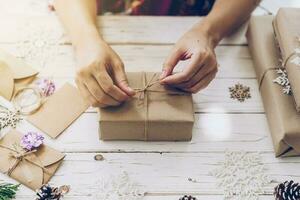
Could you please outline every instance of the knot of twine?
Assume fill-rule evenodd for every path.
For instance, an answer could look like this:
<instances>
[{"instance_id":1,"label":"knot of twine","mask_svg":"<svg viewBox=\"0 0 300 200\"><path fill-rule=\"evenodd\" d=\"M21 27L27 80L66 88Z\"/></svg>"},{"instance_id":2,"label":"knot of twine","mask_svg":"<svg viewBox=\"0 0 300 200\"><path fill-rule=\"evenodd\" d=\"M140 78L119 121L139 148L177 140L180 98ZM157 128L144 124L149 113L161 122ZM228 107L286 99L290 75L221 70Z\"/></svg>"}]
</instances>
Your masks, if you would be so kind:
<instances>
[{"instance_id":1,"label":"knot of twine","mask_svg":"<svg viewBox=\"0 0 300 200\"><path fill-rule=\"evenodd\" d=\"M27 161L27 162L32 164L42 169L43 171L44 172L50 175L52 174L45 168L45 167L34 162L27 158L27 156L32 154L38 151L35 149L31 151L27 151L23 152L24 151L19 151L15 149L2 145L0 145L0 147L4 148L11 151L10 154L11 157L15 159L14 163L10 166L6 173L9 176L11 176L12 173L22 161Z\"/></svg>"},{"instance_id":2,"label":"knot of twine","mask_svg":"<svg viewBox=\"0 0 300 200\"><path fill-rule=\"evenodd\" d=\"M32 150L32 151L25 152L21 152L15 151L11 152L10 155L11 157L15 158L15 162L12 165L8 170L7 172L6 172L8 176L11 176L12 173L19 164L22 160L23 161L24 158L25 160L25 157L35 152L36 152L36 150Z\"/></svg>"},{"instance_id":3,"label":"knot of twine","mask_svg":"<svg viewBox=\"0 0 300 200\"><path fill-rule=\"evenodd\" d=\"M286 69L287 64L290 59L294 56L297 55L295 56L299 55L295 52L291 53L283 62L282 60L282 65L279 67L272 67L265 70L262 75L259 81L259 88L260 90L264 79L264 78L269 71L274 71L280 69Z\"/></svg>"},{"instance_id":4,"label":"knot of twine","mask_svg":"<svg viewBox=\"0 0 300 200\"><path fill-rule=\"evenodd\" d=\"M153 75L150 80L146 83L145 84L146 80L146 75L147 74L143 73L143 78L144 86L141 88L135 88L134 90L138 93L139 93L138 99L140 102L145 98L145 94L149 89L151 87L154 85L159 83L159 80L158 79L154 81L154 79L156 75L157 74L153 74Z\"/></svg>"}]
</instances>

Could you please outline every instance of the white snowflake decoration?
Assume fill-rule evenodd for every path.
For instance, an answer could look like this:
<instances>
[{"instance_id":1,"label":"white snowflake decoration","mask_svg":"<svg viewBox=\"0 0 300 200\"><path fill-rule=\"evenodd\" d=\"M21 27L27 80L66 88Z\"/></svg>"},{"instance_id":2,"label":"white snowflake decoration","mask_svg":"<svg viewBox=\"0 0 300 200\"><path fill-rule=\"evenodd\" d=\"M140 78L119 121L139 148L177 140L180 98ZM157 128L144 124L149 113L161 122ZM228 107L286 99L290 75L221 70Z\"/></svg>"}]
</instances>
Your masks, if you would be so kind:
<instances>
[{"instance_id":1,"label":"white snowflake decoration","mask_svg":"<svg viewBox=\"0 0 300 200\"><path fill-rule=\"evenodd\" d=\"M217 183L219 187L223 188L224 192L224 199L229 200L242 200L240 199L249 200L258 200L260 194L264 193L263 187L271 182L269 178L265 173L266 169L261 161L261 157L258 153L236 152L225 152L225 161L221 163L219 167L211 172L217 179Z\"/></svg>"},{"instance_id":2,"label":"white snowflake decoration","mask_svg":"<svg viewBox=\"0 0 300 200\"><path fill-rule=\"evenodd\" d=\"M46 62L56 57L60 52L56 51L59 49L58 46L62 37L63 37L63 33L59 26L55 27L51 26L44 26L33 24L32 22L28 22L19 27L19 32L22 33L17 43L17 56L23 59L27 62L33 65L40 67L44 67Z\"/></svg>"},{"instance_id":3,"label":"white snowflake decoration","mask_svg":"<svg viewBox=\"0 0 300 200\"><path fill-rule=\"evenodd\" d=\"M274 78L273 82L278 84L283 87L283 93L288 95L292 95L292 91L290 83L288 78L287 73L285 69L280 69L280 68L276 70L276 72L279 76L275 79Z\"/></svg>"},{"instance_id":4,"label":"white snowflake decoration","mask_svg":"<svg viewBox=\"0 0 300 200\"><path fill-rule=\"evenodd\" d=\"M140 190L139 189L136 183L132 182L129 178L128 174L124 171L123 173L117 176L107 178L107 180L102 180L99 185L100 185L100 190L97 192L96 197L97 200L142 200L145 194L145 192Z\"/></svg>"},{"instance_id":5,"label":"white snowflake decoration","mask_svg":"<svg viewBox=\"0 0 300 200\"><path fill-rule=\"evenodd\" d=\"M12 111L8 109L7 108L0 105L0 139L2 138L3 134L2 130L9 127L12 128L16 128L18 123L23 119L18 111Z\"/></svg>"}]
</instances>

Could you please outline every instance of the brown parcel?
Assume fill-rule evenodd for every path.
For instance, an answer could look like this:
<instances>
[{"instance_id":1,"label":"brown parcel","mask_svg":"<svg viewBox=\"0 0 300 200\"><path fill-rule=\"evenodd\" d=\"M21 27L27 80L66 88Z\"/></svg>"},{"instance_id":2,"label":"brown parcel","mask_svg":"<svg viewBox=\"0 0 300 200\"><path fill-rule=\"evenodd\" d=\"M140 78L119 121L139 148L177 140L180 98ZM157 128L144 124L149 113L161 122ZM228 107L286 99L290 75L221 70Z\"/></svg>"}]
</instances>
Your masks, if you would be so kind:
<instances>
[{"instance_id":1,"label":"brown parcel","mask_svg":"<svg viewBox=\"0 0 300 200\"><path fill-rule=\"evenodd\" d=\"M248 44L254 61L254 65L258 81L260 85L260 90L266 113L272 138L276 156L280 156L283 155L285 156L300 155L300 114L295 110L293 97L282 93L282 87L277 84L273 83L273 81L277 76L275 68L279 66L279 53L275 43L272 25L273 16L258 16L251 18L247 34Z\"/></svg>"},{"instance_id":2,"label":"brown parcel","mask_svg":"<svg viewBox=\"0 0 300 200\"><path fill-rule=\"evenodd\" d=\"M22 134L14 130L12 130L4 136L0 141L0 171L3 173L7 173L11 168L12 170L10 176L21 183L27 186L33 190L39 189L42 185L47 183L51 178L59 167L65 156L65 155L45 145L39 147L36 152L29 154L22 159L15 168L12 168L17 158L11 155L15 154L17 155L14 149L15 144L20 144Z\"/></svg>"},{"instance_id":3,"label":"brown parcel","mask_svg":"<svg viewBox=\"0 0 300 200\"><path fill-rule=\"evenodd\" d=\"M191 140L194 120L192 98L191 94L184 93L177 90L164 87L157 83L148 88L143 92L137 92L136 96L131 100L126 102L120 106L100 109L100 139L105 140L138 140L161 141L184 141ZM135 73L128 73L128 79L130 86L136 89L143 89L148 84L154 80L158 80L159 73L141 72L137 72Z\"/></svg>"},{"instance_id":4,"label":"brown parcel","mask_svg":"<svg viewBox=\"0 0 300 200\"><path fill-rule=\"evenodd\" d=\"M290 62L294 57L294 50L296 47L300 47L300 44L297 38L300 36L300 8L280 8L276 16L273 21L274 30L276 39L279 45L281 54L284 62L287 61L285 67L287 71L292 89L297 111L300 112L300 67Z\"/></svg>"},{"instance_id":5,"label":"brown parcel","mask_svg":"<svg viewBox=\"0 0 300 200\"><path fill-rule=\"evenodd\" d=\"M17 89L26 85L33 81L35 77L38 73L39 72L29 66L21 60L9 54L4 51L0 50L0 96L2 96L8 100L12 100L11 99L14 93Z\"/></svg>"}]
</instances>

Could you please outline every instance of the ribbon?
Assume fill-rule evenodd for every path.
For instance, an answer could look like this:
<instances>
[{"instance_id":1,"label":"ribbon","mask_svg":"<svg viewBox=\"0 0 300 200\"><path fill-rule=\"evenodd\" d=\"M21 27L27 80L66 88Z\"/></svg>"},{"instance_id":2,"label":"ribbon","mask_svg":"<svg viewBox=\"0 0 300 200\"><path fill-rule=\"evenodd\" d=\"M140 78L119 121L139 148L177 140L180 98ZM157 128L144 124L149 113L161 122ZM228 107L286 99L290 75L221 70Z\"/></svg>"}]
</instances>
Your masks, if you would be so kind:
<instances>
[{"instance_id":1,"label":"ribbon","mask_svg":"<svg viewBox=\"0 0 300 200\"><path fill-rule=\"evenodd\" d=\"M281 67L272 67L265 70L259 80L259 91L262 85L262 81L263 83L264 78L269 71L274 71L280 69L284 70L285 69L286 69L287 64L290 59L294 56L296 56L294 55L298 56L296 52L294 52L290 54L282 63Z\"/></svg>"},{"instance_id":2,"label":"ribbon","mask_svg":"<svg viewBox=\"0 0 300 200\"><path fill-rule=\"evenodd\" d=\"M23 87L18 90L13 97L12 101L15 109L24 115L29 115L33 114L38 111L44 102L43 102L44 100L41 94L36 87ZM24 103L27 99L31 97L23 96L22 98L22 95L26 95L25 91L32 91L33 96L36 98L36 101L32 103L28 104L24 104ZM27 109L29 110L26 110Z\"/></svg>"},{"instance_id":3,"label":"ribbon","mask_svg":"<svg viewBox=\"0 0 300 200\"><path fill-rule=\"evenodd\" d=\"M2 145L0 145L0 147L4 148L11 151L10 154L15 159L14 163L10 166L6 173L9 176L11 176L12 173L17 167L20 163L21 162L25 160L26 161L36 166L41 168L43 171L44 172L48 174L51 174L45 167L34 162L27 158L28 155L34 154L37 150L27 151L19 151L15 149Z\"/></svg>"},{"instance_id":4,"label":"ribbon","mask_svg":"<svg viewBox=\"0 0 300 200\"><path fill-rule=\"evenodd\" d=\"M140 106L142 105L145 109L144 115L145 113L144 120L144 140L147 141L148 139L148 117L149 109L148 104L149 106L148 99L148 92L155 92L168 94L179 95L185 95L189 94L187 92L177 91L160 90L156 89L151 89L151 87L157 84L159 84L159 80L158 78L154 79L159 75L156 73L154 73L151 77L149 81L145 80L147 79L146 74L147 73L143 72L142 77L143 87L141 88L134 88L134 89L138 94L139 92L138 101L138 106Z\"/></svg>"},{"instance_id":5,"label":"ribbon","mask_svg":"<svg viewBox=\"0 0 300 200\"><path fill-rule=\"evenodd\" d=\"M262 84L265 77L268 72L273 71L280 69L284 69L279 67L278 68L274 67L271 68L269 68L265 70L260 78L259 83L259 91L261 88Z\"/></svg>"}]
</instances>

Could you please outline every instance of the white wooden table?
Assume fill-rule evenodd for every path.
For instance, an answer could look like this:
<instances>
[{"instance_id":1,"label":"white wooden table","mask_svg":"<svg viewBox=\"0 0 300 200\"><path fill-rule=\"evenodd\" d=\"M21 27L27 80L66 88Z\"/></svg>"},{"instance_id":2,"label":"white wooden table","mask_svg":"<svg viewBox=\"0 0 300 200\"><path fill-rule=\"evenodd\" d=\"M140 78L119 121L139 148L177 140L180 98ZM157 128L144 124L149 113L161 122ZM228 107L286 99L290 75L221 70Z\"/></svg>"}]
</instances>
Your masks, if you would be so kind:
<instances>
[{"instance_id":1,"label":"white wooden table","mask_svg":"<svg viewBox=\"0 0 300 200\"><path fill-rule=\"evenodd\" d=\"M64 199L87 200L95 199L94 195L97 191L97 184L103 174L117 174L123 171L127 171L131 179L138 183L147 193L145 200L166 200L177 199L184 194L191 194L201 199L223 200L222 189L217 187L216 180L209 172L218 166L224 159L225 150L235 151L260 152L264 163L271 178L280 181L293 179L300 183L299 158L274 158L273 148L252 62L244 35L245 27L230 38L226 38L216 49L216 52L220 67L217 77L207 88L194 96L196 122L192 142L104 142L98 140L98 115L94 109L89 109L57 139L53 140L46 136L46 143L63 152L67 155L61 167L50 182L56 185L71 184L71 191ZM99 25L105 38L122 58L128 71L160 71L164 59L179 36L200 18L194 17L126 17L110 16L99 18ZM16 28L28 23L46 30L51 26L55 30L60 28L55 15L39 11L40 7L25 0L21 2L13 1L9 2L1 0L3 6L1 16L0 47L14 54L18 52L18 40L27 34ZM74 64L71 47L68 39L63 38L59 44L52 47L56 53L53 57L46 59L45 66L35 65L40 71L40 76L52 76L59 86L66 81L73 82L74 74ZM252 98L242 103L229 98L228 88L236 83L241 83L251 87ZM254 14L264 14L275 11L284 1L276 0L276 4L270 0L262 3L263 7L256 10ZM18 193L17 199L32 199L35 193L23 186ZM274 199L272 193L276 182L264 187L265 193L260 195L260 199ZM17 128L21 131L37 129L23 121ZM106 158L102 161L94 161L94 155L100 153ZM15 183L15 181L1 174L0 179ZM22 10L20 6L27 6L31 10ZM188 178L197 179L196 183L189 181ZM290 1L292 6L297 5L296 1ZM33 59L34 64L40 61Z\"/></svg>"}]
</instances>

